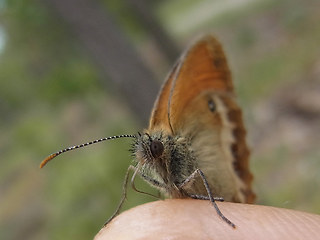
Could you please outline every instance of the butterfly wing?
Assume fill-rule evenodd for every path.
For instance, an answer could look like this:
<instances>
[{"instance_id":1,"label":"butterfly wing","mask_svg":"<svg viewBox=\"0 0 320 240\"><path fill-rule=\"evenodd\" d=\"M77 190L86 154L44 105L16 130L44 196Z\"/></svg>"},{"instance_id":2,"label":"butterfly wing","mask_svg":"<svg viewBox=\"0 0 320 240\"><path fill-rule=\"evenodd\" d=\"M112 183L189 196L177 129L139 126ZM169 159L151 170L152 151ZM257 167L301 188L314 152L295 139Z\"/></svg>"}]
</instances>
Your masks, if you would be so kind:
<instances>
[{"instance_id":1,"label":"butterfly wing","mask_svg":"<svg viewBox=\"0 0 320 240\"><path fill-rule=\"evenodd\" d=\"M160 91L160 93L157 98L154 105L149 124L149 129L160 129L165 131L168 133L172 134L172 133L169 121L168 108L168 100L170 96L170 91L172 84L174 78L177 72L178 67L179 65L179 61L174 67L168 76Z\"/></svg>"},{"instance_id":2,"label":"butterfly wing","mask_svg":"<svg viewBox=\"0 0 320 240\"><path fill-rule=\"evenodd\" d=\"M237 190L242 197L234 197L229 200L252 203L255 197L251 189L252 176L249 170L249 164L248 160L249 154L245 139L246 133L243 123L241 110L234 99L234 93L232 81L226 58L219 42L212 36L205 36L188 49L182 56L168 77L155 104L150 121L149 129L153 130L158 128L166 131L167 133L175 135L180 134L195 138L199 145L196 149L201 149L201 153L208 154L204 149L209 146L212 149L211 143L218 145L221 151L225 153L224 156L217 160L217 164L208 163L205 168L209 169L208 175L218 175L210 171L209 165L214 167L216 172L220 165L225 165L220 169L227 168L232 168L230 171L235 177L240 179L241 183L231 183L234 186L238 185ZM212 178L213 185L219 185L219 182L224 176L219 179ZM229 179L220 183L222 189L227 185L226 181L230 184ZM206 134L206 137L196 138L197 134L202 132ZM212 160L203 156L204 162L208 159ZM200 141L208 141L203 143Z\"/></svg>"},{"instance_id":3,"label":"butterfly wing","mask_svg":"<svg viewBox=\"0 0 320 240\"><path fill-rule=\"evenodd\" d=\"M211 36L206 36L186 51L177 62L164 84L156 101L150 118L149 129L156 128L163 125L167 130L170 126L178 128L174 125L179 123L179 117L181 113L192 99L204 90L212 89L215 90L221 90L225 92L233 92L233 87L230 74L224 54L221 46L215 38ZM183 101L181 101L181 95L183 95Z\"/></svg>"}]
</instances>

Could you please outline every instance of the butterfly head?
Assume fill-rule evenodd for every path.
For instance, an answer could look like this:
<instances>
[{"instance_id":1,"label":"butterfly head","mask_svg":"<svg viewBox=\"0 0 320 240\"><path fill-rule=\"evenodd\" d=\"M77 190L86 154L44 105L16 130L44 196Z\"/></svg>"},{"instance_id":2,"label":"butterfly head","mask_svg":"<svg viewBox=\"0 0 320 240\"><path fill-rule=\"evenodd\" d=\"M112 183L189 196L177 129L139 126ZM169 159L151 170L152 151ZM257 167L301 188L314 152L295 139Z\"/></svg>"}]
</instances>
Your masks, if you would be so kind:
<instances>
[{"instance_id":1,"label":"butterfly head","mask_svg":"<svg viewBox=\"0 0 320 240\"><path fill-rule=\"evenodd\" d=\"M157 131L147 131L142 134L139 134L136 139L132 150L136 162L142 164L141 173L142 173L166 185L166 189L170 191L173 190L174 186L184 181L185 177L190 175L195 169L193 152L190 147L190 140L178 135L172 135L162 130Z\"/></svg>"},{"instance_id":2,"label":"butterfly head","mask_svg":"<svg viewBox=\"0 0 320 240\"><path fill-rule=\"evenodd\" d=\"M137 161L143 164L158 164L164 161L164 158L166 158L166 152L165 146L167 146L168 145L169 137L164 137L162 133L163 132L158 132L151 134L147 133L149 132L144 132L143 134L139 133L133 145L133 149L132 150Z\"/></svg>"}]
</instances>

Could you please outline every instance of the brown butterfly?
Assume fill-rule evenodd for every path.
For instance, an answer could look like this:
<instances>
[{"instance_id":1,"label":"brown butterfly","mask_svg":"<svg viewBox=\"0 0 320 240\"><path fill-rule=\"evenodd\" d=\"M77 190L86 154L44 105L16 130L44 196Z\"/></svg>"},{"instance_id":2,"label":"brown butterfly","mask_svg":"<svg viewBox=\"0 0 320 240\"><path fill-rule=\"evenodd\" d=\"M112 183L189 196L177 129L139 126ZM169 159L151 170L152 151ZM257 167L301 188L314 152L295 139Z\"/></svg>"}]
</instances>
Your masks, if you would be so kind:
<instances>
[{"instance_id":1,"label":"brown butterfly","mask_svg":"<svg viewBox=\"0 0 320 240\"><path fill-rule=\"evenodd\" d=\"M215 201L227 201L245 203L254 203L255 195L251 188L252 176L250 172L248 159L249 153L245 139L246 131L243 124L241 110L236 102L231 76L225 56L220 44L213 36L209 35L201 38L184 53L175 65L164 84L156 101L152 112L148 129L137 135L123 135L105 138L65 149L51 155L40 164L41 169L49 161L64 152L106 140L124 137L130 137L134 139L132 151L136 162L128 168L134 171L131 182L134 189L134 178L138 174L147 182L172 198L189 198L210 200L220 217L234 228L236 226L221 213ZM125 198L125 193L114 216L118 213ZM127 172L125 186L129 177Z\"/></svg>"}]
</instances>

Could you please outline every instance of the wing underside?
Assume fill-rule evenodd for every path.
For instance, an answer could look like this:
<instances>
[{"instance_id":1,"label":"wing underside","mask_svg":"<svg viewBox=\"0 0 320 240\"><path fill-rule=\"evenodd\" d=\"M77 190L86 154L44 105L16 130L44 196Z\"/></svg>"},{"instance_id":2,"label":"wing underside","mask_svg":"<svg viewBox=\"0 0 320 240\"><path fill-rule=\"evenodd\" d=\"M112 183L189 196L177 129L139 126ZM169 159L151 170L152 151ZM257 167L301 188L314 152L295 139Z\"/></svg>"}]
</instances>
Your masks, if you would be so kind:
<instances>
[{"instance_id":1,"label":"wing underside","mask_svg":"<svg viewBox=\"0 0 320 240\"><path fill-rule=\"evenodd\" d=\"M169 134L177 134L184 124L185 112L188 107L193 100L205 92L214 92L222 96L222 100L227 109L226 115L229 121L233 126L232 133L235 141L230 146L234 160L233 162L234 170L248 188L245 190L246 202L250 203L254 201L254 195L251 189L252 175L249 170L249 151L247 147L245 139L246 133L243 123L241 110L234 100L234 93L232 81L227 61L222 48L219 42L214 37L209 35L202 38L193 45L184 53L168 76L156 101L150 120L149 129L160 129L164 130ZM216 121L213 121L209 124L220 124Z\"/></svg>"}]
</instances>

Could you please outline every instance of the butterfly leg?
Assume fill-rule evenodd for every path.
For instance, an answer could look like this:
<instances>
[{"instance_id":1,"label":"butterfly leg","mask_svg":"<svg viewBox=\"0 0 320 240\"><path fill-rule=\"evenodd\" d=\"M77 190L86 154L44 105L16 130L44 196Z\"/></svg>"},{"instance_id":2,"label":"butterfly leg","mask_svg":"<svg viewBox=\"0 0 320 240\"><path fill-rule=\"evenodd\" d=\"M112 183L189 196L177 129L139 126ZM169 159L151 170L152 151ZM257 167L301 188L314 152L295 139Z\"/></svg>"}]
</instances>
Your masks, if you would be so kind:
<instances>
[{"instance_id":1,"label":"butterfly leg","mask_svg":"<svg viewBox=\"0 0 320 240\"><path fill-rule=\"evenodd\" d=\"M200 169L196 169L189 177L188 175L188 178L184 180L182 184L179 185L179 188L183 188L182 189L187 185L191 183L195 180L197 174L198 175L201 177L201 176L198 171L198 170L201 171ZM210 198L209 196L194 194L188 194L189 196L190 197L194 199L205 200L210 200ZM219 201L222 202L225 200L221 197L213 197L215 201Z\"/></svg>"},{"instance_id":2,"label":"butterfly leg","mask_svg":"<svg viewBox=\"0 0 320 240\"><path fill-rule=\"evenodd\" d=\"M190 194L189 196L194 199L205 200L210 200L209 196L201 195L194 194ZM224 198L220 197L214 197L214 200L217 201L223 202L224 200Z\"/></svg>"},{"instance_id":3,"label":"butterfly leg","mask_svg":"<svg viewBox=\"0 0 320 240\"><path fill-rule=\"evenodd\" d=\"M134 190L139 193L145 194L156 198L159 199L160 197L161 196L156 196L152 194L139 190L135 187L134 181L137 174L137 173L146 181L158 188L166 188L166 186L158 181L146 175L142 172L140 170L141 166L139 162L136 168L132 166L135 170L131 179L131 185L133 189Z\"/></svg>"},{"instance_id":4,"label":"butterfly leg","mask_svg":"<svg viewBox=\"0 0 320 240\"><path fill-rule=\"evenodd\" d=\"M209 185L206 179L204 174L200 169L196 169L179 187L182 188L187 184L188 184L194 180L196 175L200 176L206 189L208 196L205 196L193 194L189 194L190 197L193 198L197 199L210 200L210 201L214 207L218 215L228 224L234 228L236 227L234 223L232 223L229 219L224 216L218 207L215 201L223 201L223 198L217 198L213 197L212 193L209 187Z\"/></svg>"},{"instance_id":5,"label":"butterfly leg","mask_svg":"<svg viewBox=\"0 0 320 240\"><path fill-rule=\"evenodd\" d=\"M139 190L135 188L134 181L137 171L138 171L137 168L131 165L130 165L126 172L125 179L123 185L123 191L121 199L118 206L117 207L116 211L113 214L104 224L105 227L114 217L118 215L124 202L126 198L127 192L127 188L129 177L130 170L131 171L135 172L134 173L132 177L131 182L132 188L136 191L140 193L146 194L152 196L156 198L160 198L156 196ZM147 176L140 172L139 173L142 178L151 184L159 188L165 188L167 187L163 184Z\"/></svg>"},{"instance_id":6,"label":"butterfly leg","mask_svg":"<svg viewBox=\"0 0 320 240\"><path fill-rule=\"evenodd\" d=\"M134 171L137 169L134 166L130 165L126 172L125 179L123 185L123 190L121 199L118 206L117 207L116 211L113 214L104 224L103 226L106 226L114 217L118 215L123 204L126 198L127 192L127 186L129 177L129 173L131 170Z\"/></svg>"},{"instance_id":7,"label":"butterfly leg","mask_svg":"<svg viewBox=\"0 0 320 240\"><path fill-rule=\"evenodd\" d=\"M158 181L154 179L153 179L146 175L142 173L140 173L141 177L147 182L156 187L156 188L163 189L166 191L167 187L165 184L161 183Z\"/></svg>"}]
</instances>

